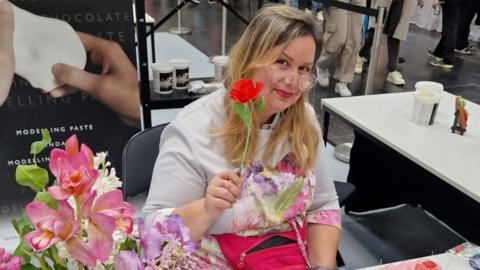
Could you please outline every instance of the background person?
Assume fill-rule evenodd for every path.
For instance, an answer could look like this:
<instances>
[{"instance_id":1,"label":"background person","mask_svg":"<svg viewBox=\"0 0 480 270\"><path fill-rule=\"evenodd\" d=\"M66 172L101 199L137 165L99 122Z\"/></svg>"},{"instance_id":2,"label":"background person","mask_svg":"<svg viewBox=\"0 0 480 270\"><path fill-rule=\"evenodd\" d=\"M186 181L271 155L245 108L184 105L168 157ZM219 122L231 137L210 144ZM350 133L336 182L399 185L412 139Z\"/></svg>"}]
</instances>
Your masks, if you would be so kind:
<instances>
[{"instance_id":1,"label":"background person","mask_svg":"<svg viewBox=\"0 0 480 270\"><path fill-rule=\"evenodd\" d=\"M347 84L352 82L358 51L361 45L361 34L363 15L335 7L328 7L323 10L323 15L325 20L323 40L323 45L317 65L317 76L319 83L323 88L329 86L329 79L330 73L328 68L333 61L336 61L334 77L337 81L335 88L335 92L342 96L352 96ZM366 0L340 0L344 2L365 7Z\"/></svg>"},{"instance_id":2,"label":"background person","mask_svg":"<svg viewBox=\"0 0 480 270\"><path fill-rule=\"evenodd\" d=\"M386 6L388 11L384 31L387 36L388 60L387 69L388 67L388 74L386 80L391 83L398 86L403 86L405 83L403 76L398 69L398 62L400 47L400 41L406 40L409 28L411 18L416 6L423 6L423 0L414 1L410 0L393 0L383 4L382 6ZM363 64L368 61L369 61L371 48L373 41L376 24L375 18L371 18L371 27L367 32L364 44L359 53L359 58L357 61L358 68L357 73L361 73ZM372 8L378 8L381 0L378 1L374 0L372 3Z\"/></svg>"}]
</instances>

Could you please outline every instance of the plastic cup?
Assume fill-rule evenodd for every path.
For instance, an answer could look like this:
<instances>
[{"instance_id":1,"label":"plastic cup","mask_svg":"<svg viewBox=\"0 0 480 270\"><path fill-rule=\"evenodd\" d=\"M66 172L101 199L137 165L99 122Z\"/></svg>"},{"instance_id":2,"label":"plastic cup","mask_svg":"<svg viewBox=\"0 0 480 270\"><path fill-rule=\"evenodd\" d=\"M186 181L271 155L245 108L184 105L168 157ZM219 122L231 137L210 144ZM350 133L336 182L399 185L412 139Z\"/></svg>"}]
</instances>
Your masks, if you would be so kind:
<instances>
[{"instance_id":1,"label":"plastic cup","mask_svg":"<svg viewBox=\"0 0 480 270\"><path fill-rule=\"evenodd\" d=\"M414 99L412 113L412 122L417 124L426 126L431 125L434 123L440 100L443 96L444 86L440 83L428 81L420 81L415 84L416 91L414 93Z\"/></svg>"},{"instance_id":2,"label":"plastic cup","mask_svg":"<svg viewBox=\"0 0 480 270\"><path fill-rule=\"evenodd\" d=\"M227 62L228 64L228 56L214 56L212 59L212 61L214 65L214 80L216 81L220 81L225 77Z\"/></svg>"}]
</instances>

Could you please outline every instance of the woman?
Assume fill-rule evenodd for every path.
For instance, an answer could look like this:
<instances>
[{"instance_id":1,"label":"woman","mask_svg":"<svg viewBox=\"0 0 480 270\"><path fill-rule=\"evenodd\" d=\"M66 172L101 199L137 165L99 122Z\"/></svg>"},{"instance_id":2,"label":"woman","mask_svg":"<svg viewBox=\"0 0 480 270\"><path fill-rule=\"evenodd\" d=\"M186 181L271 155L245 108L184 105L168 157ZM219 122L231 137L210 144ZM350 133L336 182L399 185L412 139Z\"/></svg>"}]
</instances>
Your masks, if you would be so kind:
<instances>
[{"instance_id":1,"label":"woman","mask_svg":"<svg viewBox=\"0 0 480 270\"><path fill-rule=\"evenodd\" d=\"M199 248L196 254L210 265L209 269L236 269L244 263L248 264L250 247L242 251L242 255L236 250L256 239L260 239L256 244L251 246L253 250L262 250L261 254L271 253L273 246L282 252L288 246L295 255L283 262L288 269L297 269L287 263L300 261L304 270L307 263L314 269L333 269L340 233L340 215L337 197L331 177L326 167L325 149L313 107L307 104L308 88L315 81L311 72L319 52L315 38L317 26L314 18L296 9L276 5L263 8L253 20L231 51L225 87L229 90L234 82L240 79L249 79L264 83L265 88L261 94L266 102L265 109L253 115L254 126L247 154L247 167L238 175L234 169L239 167L244 147L246 130L241 120L234 111L226 90L219 90L185 107L163 132L160 144L160 152L155 165L151 187L144 209L147 225L172 213L178 214L190 231L192 239L199 242ZM274 254L264 269L273 269L272 265L280 260ZM306 233L307 251L302 241L297 241L297 237L304 238Z\"/></svg>"}]
</instances>

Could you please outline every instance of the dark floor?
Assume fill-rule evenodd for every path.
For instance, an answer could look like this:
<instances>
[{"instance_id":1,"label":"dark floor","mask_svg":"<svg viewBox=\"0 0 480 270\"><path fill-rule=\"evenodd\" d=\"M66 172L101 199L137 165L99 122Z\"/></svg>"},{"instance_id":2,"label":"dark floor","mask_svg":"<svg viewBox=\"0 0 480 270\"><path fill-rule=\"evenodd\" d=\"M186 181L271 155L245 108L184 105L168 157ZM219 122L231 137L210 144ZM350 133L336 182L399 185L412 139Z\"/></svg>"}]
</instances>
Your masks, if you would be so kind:
<instances>
[{"instance_id":1,"label":"dark floor","mask_svg":"<svg viewBox=\"0 0 480 270\"><path fill-rule=\"evenodd\" d=\"M407 84L403 87L398 87L384 81L387 75L386 62L386 49L382 46L374 87L374 93L392 93L413 90L415 82L423 80L437 81L445 85L446 91L459 95L476 103L480 103L480 58L478 54L471 56L458 56L454 61L455 68L450 71L432 67L428 65L429 59L425 51L434 47L440 36L437 32L427 31L411 25L407 41L401 43L401 49L400 56L405 58L406 62L399 65L399 70L405 77ZM182 9L183 25L193 29L192 33L182 37L209 56L221 54L221 33L222 9L220 4L208 4L208 0L200 0L200 5L188 4ZM353 133L350 127L334 117L330 121L329 141L334 144L353 141ZM145 0L146 11L158 21L178 5L176 0ZM244 24L230 13L228 17L226 42L228 50L237 39L245 28ZM330 86L326 88L317 87L313 104L320 113L320 99L326 97L334 97L339 96L333 91L334 83L332 80ZM367 75L365 69L364 74L356 76L350 87L354 95L360 95L364 93ZM236 0L237 4L236 9L246 18L251 18L255 10L249 11L248 0ZM174 16L157 30L167 32L169 28L177 26L177 17ZM382 40L382 44L386 44L386 40Z\"/></svg>"}]
</instances>

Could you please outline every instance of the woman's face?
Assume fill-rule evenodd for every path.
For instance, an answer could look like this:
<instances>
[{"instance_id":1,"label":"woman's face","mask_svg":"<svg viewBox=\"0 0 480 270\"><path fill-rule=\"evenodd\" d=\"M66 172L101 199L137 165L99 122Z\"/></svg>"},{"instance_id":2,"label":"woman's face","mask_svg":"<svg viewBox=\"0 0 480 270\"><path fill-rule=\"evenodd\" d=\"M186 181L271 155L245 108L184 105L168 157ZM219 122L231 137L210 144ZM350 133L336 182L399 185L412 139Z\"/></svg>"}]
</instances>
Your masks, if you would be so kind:
<instances>
[{"instance_id":1,"label":"woman's face","mask_svg":"<svg viewBox=\"0 0 480 270\"><path fill-rule=\"evenodd\" d=\"M316 45L314 39L310 36L294 38L275 62L266 67L258 68L252 76L252 80L256 82L263 82L265 86L262 94L266 102L266 106L260 114L262 122L266 122L273 114L283 111L296 102L301 96L307 87L306 82L309 80L314 64Z\"/></svg>"}]
</instances>

